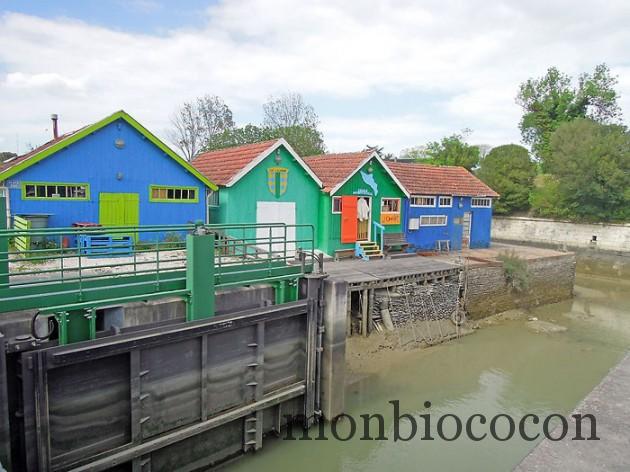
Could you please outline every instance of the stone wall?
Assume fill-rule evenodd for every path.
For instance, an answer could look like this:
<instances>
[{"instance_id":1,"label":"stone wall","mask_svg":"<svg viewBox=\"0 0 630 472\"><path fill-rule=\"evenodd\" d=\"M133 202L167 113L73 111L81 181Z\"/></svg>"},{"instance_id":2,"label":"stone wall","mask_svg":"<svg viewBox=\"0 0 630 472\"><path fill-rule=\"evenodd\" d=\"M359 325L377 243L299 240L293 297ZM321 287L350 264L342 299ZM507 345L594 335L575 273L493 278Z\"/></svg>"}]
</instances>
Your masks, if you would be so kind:
<instances>
[{"instance_id":1,"label":"stone wall","mask_svg":"<svg viewBox=\"0 0 630 472\"><path fill-rule=\"evenodd\" d=\"M527 267L529 286L527 291L521 293L514 291L507 281L502 262L481 263L470 266L467 270L466 309L470 318L477 319L518 307L522 308L557 302L572 297L575 274L576 261L573 252L561 255L527 260Z\"/></svg>"},{"instance_id":2,"label":"stone wall","mask_svg":"<svg viewBox=\"0 0 630 472\"><path fill-rule=\"evenodd\" d=\"M630 224L584 224L529 217L498 217L494 216L492 226L492 239L497 241L518 242L531 244L536 243L561 247L585 249L596 249L607 251L630 253Z\"/></svg>"}]
</instances>

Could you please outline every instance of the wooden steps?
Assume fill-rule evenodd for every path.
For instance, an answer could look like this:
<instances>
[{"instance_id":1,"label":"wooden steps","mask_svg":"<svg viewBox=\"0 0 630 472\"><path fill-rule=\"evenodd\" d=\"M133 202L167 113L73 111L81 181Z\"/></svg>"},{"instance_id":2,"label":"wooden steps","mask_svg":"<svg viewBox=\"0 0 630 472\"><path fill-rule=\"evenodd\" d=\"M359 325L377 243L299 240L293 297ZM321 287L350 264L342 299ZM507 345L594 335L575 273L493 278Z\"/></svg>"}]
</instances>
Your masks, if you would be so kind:
<instances>
[{"instance_id":1,"label":"wooden steps","mask_svg":"<svg viewBox=\"0 0 630 472\"><path fill-rule=\"evenodd\" d=\"M375 259L383 259L384 256L380 248L375 242L369 241L357 243L361 246L363 253L368 260Z\"/></svg>"}]
</instances>

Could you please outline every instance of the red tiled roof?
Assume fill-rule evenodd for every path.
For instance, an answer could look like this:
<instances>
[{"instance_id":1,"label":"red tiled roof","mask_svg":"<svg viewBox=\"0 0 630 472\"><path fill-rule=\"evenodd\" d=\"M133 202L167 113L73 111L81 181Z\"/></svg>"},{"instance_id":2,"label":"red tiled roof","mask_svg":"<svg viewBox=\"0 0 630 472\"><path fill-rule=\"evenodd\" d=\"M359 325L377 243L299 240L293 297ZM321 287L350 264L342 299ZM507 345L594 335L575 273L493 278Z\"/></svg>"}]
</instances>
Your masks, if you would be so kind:
<instances>
[{"instance_id":1,"label":"red tiled roof","mask_svg":"<svg viewBox=\"0 0 630 472\"><path fill-rule=\"evenodd\" d=\"M25 161L44 150L77 133L83 128L82 128L66 133L39 146L24 154L19 156L0 163L0 173L1 173Z\"/></svg>"},{"instance_id":2,"label":"red tiled roof","mask_svg":"<svg viewBox=\"0 0 630 472\"><path fill-rule=\"evenodd\" d=\"M192 162L193 166L207 178L216 184L225 186L243 169L252 162L255 158L275 144L278 140L267 141L244 145L213 151L206 152L198 155Z\"/></svg>"},{"instance_id":3,"label":"red tiled roof","mask_svg":"<svg viewBox=\"0 0 630 472\"><path fill-rule=\"evenodd\" d=\"M364 160L368 158L374 151L368 150L366 151L312 156L304 158L305 161L322 182L324 187L324 192L329 192L337 185L342 182L354 172Z\"/></svg>"},{"instance_id":4,"label":"red tiled roof","mask_svg":"<svg viewBox=\"0 0 630 472\"><path fill-rule=\"evenodd\" d=\"M447 195L462 196L477 196L498 197L499 195L465 168L453 166L434 166L416 163L404 163L387 161L386 164L411 194Z\"/></svg>"}]
</instances>

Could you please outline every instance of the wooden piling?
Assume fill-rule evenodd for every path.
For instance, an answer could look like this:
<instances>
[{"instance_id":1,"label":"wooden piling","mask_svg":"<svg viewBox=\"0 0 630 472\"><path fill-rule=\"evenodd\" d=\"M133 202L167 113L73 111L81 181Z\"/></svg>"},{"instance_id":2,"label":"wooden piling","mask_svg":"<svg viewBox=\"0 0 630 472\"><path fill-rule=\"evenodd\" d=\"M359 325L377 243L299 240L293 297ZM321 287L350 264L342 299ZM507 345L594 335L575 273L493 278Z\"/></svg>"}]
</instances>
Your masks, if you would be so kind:
<instances>
[{"instance_id":1,"label":"wooden piling","mask_svg":"<svg viewBox=\"0 0 630 472\"><path fill-rule=\"evenodd\" d=\"M369 333L367 322L368 322L368 296L369 289L364 289L361 293L361 298L362 320L362 336L367 337Z\"/></svg>"}]
</instances>

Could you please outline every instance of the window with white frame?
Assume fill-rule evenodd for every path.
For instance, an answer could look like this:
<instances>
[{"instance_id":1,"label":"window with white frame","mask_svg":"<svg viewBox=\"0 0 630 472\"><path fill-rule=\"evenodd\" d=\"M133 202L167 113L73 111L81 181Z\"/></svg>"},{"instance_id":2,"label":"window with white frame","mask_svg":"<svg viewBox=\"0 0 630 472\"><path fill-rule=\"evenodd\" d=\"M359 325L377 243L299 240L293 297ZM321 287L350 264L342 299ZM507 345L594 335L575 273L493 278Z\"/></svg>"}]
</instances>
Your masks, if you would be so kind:
<instances>
[{"instance_id":1,"label":"window with white frame","mask_svg":"<svg viewBox=\"0 0 630 472\"><path fill-rule=\"evenodd\" d=\"M421 215L420 218L419 225L420 227L433 226L445 226L447 223L447 215Z\"/></svg>"},{"instance_id":2,"label":"window with white frame","mask_svg":"<svg viewBox=\"0 0 630 472\"><path fill-rule=\"evenodd\" d=\"M214 191L210 190L207 196L207 205L210 207L218 207L219 205L219 192L218 190Z\"/></svg>"},{"instance_id":3,"label":"window with white frame","mask_svg":"<svg viewBox=\"0 0 630 472\"><path fill-rule=\"evenodd\" d=\"M453 197L449 196L440 196L439 199L439 207L452 207L453 201Z\"/></svg>"},{"instance_id":4,"label":"window with white frame","mask_svg":"<svg viewBox=\"0 0 630 472\"><path fill-rule=\"evenodd\" d=\"M400 211L400 198L381 198L381 213L396 213Z\"/></svg>"},{"instance_id":5,"label":"window with white frame","mask_svg":"<svg viewBox=\"0 0 630 472\"><path fill-rule=\"evenodd\" d=\"M491 198L487 198L473 197L471 200L471 207L491 207L491 203L492 199Z\"/></svg>"},{"instance_id":6,"label":"window with white frame","mask_svg":"<svg viewBox=\"0 0 630 472\"><path fill-rule=\"evenodd\" d=\"M410 200L410 205L417 207L435 207L436 200L436 196L412 196Z\"/></svg>"},{"instance_id":7,"label":"window with white frame","mask_svg":"<svg viewBox=\"0 0 630 472\"><path fill-rule=\"evenodd\" d=\"M336 196L332 197L332 213L335 214L340 214L342 211L342 197L340 196Z\"/></svg>"}]
</instances>

